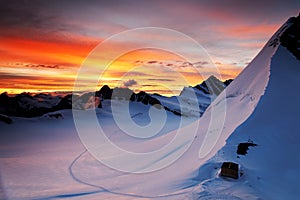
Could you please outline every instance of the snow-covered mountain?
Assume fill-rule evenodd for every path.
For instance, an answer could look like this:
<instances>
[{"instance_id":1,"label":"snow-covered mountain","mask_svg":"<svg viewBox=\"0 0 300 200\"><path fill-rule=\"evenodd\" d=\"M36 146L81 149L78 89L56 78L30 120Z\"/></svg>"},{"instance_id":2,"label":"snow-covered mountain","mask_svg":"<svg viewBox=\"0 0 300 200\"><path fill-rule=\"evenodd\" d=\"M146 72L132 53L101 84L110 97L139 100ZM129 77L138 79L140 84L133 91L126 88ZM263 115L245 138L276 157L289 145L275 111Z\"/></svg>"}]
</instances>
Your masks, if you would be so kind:
<instances>
[{"instance_id":1,"label":"snow-covered mountain","mask_svg":"<svg viewBox=\"0 0 300 200\"><path fill-rule=\"evenodd\" d=\"M184 87L179 96L167 97L162 96L158 95L151 95L158 99L165 108L167 110L169 110L177 114L185 116L193 116L198 117L202 115L210 104L232 81L232 79L229 79L223 82L218 79L214 76L210 76L207 80L203 81L202 83L195 86ZM195 94L196 98L192 98ZM183 102L181 106L180 102ZM190 109L195 108L197 109Z\"/></svg>"},{"instance_id":2,"label":"snow-covered mountain","mask_svg":"<svg viewBox=\"0 0 300 200\"><path fill-rule=\"evenodd\" d=\"M299 127L300 115L300 95L296 92L300 90L300 84L299 80L300 74L300 15L296 18L290 18L272 38L266 45L260 53L226 90L229 111L238 106L240 111L244 110L240 106L252 104L253 106L249 108L249 114L255 106L254 111L248 119L230 133L230 137L226 141L226 145L219 150L217 154L199 169L200 174L205 172L214 174L210 177L199 176L199 189L194 191L195 197L201 199L214 193L225 196L234 196L243 199L270 199L274 200L287 199L298 199L300 195L298 187L300 183L299 175L300 159L297 154L300 150L299 142L300 140ZM240 165L242 175L239 180L235 181L231 180L225 180L217 176L213 172L213 166L217 166L224 161L234 162ZM240 143L247 143L251 146L245 155L240 155L238 148ZM227 116L231 118L230 123L238 124L233 113L229 112ZM232 105L231 101L236 101L236 106ZM245 117L241 117L240 122L245 119ZM234 115L239 115L237 111ZM212 166L210 170L208 166Z\"/></svg>"},{"instance_id":3,"label":"snow-covered mountain","mask_svg":"<svg viewBox=\"0 0 300 200\"><path fill-rule=\"evenodd\" d=\"M128 136L121 126L126 126L132 121L124 120L119 124L113 119L128 114L120 108L127 102L111 99L110 88L102 88L107 98L102 94L103 102L102 109L96 108L93 112L98 123L96 125L92 123L93 118L88 117L89 110L75 110L72 115L71 110L62 110L63 120L49 120L42 117L31 119L11 117L19 123L7 124L1 122L0 157L1 188L5 191L0 193L0 199L48 199L120 199L133 200L149 199L170 200L185 199L192 200L225 199L229 200L250 199L298 199L300 195L298 188L300 160L298 155L300 137L298 128L300 108L298 104L300 97L297 92L300 86L299 81L300 69L299 50L300 16L290 19L277 31L260 52L235 80L218 95L199 119L177 115L167 112L164 125L158 133L146 139ZM162 113L160 109L151 105L146 94L142 94L133 97L129 118L137 124L141 134L147 134L150 127L159 125ZM104 152L105 160L114 161L118 166L136 170L142 173L131 173L119 171L103 164L97 160L97 154L92 152L93 147L82 139L86 136L92 136L97 130L97 125L101 126L109 140L125 152L134 152L135 159L129 159L126 153L111 154L115 150L108 147L108 142L92 137L90 142L100 149L99 154ZM233 179L219 176L221 167L224 161L239 163L239 179ZM76 112L84 113L83 117L74 124ZM241 143L249 144L249 149L237 150ZM91 96L87 94L82 100L85 106ZM85 130L78 137L80 122ZM180 96L186 97L189 89L185 89ZM114 104L116 108L114 117L110 104ZM215 84L216 95L219 90L221 84ZM172 104L161 98L160 102ZM162 148L171 144L170 148Z\"/></svg>"},{"instance_id":4,"label":"snow-covered mountain","mask_svg":"<svg viewBox=\"0 0 300 200\"><path fill-rule=\"evenodd\" d=\"M95 93L91 92L79 95L72 94L62 95L54 95L42 93L33 95L28 93L22 93L14 96L10 96L6 93L0 94L0 114L23 117L37 117L47 113L65 109L72 109L72 96L74 104L73 109L85 109L97 107L101 108L102 106L101 100L120 99L127 99L133 102L140 102L146 105L160 105L169 111L177 115L197 116L201 116L205 110L210 104L212 99L213 99L226 87L225 83L230 83L231 79L224 82L224 83L214 77L211 77L195 87L185 87L179 96L180 97L175 96L171 98L165 97L158 94L152 95L142 91L138 93L135 93L131 90L127 88L116 88L112 89L105 85ZM192 103L199 105L199 111L196 113L185 112L186 109L180 109L178 98L184 101L191 101L189 90L192 90L196 93L198 101ZM95 106L93 99L95 95Z\"/></svg>"}]
</instances>

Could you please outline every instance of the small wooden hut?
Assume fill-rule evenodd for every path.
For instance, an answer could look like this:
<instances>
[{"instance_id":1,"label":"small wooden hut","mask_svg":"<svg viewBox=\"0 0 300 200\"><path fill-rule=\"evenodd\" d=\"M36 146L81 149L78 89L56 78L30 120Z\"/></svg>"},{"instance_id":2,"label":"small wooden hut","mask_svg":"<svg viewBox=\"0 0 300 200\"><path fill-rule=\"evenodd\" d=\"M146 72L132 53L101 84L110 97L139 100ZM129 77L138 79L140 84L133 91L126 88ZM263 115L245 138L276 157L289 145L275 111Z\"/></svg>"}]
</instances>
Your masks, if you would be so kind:
<instances>
[{"instance_id":1,"label":"small wooden hut","mask_svg":"<svg viewBox=\"0 0 300 200\"><path fill-rule=\"evenodd\" d=\"M221 176L226 177L235 178L233 179L238 179L239 177L238 172L239 174L239 165L235 163L231 162L225 162L222 164L221 171Z\"/></svg>"}]
</instances>

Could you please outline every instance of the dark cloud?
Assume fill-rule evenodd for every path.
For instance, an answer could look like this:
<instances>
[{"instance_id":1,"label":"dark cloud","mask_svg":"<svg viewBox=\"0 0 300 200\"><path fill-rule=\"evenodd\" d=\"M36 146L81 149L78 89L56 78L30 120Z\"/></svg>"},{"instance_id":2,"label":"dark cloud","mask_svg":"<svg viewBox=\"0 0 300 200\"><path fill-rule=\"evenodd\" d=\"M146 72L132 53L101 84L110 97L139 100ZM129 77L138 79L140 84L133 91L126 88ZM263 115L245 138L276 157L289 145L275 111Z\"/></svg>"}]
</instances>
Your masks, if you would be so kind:
<instances>
[{"instance_id":1,"label":"dark cloud","mask_svg":"<svg viewBox=\"0 0 300 200\"><path fill-rule=\"evenodd\" d=\"M206 65L210 63L206 61L199 61L195 63L193 63L194 67L196 65Z\"/></svg>"},{"instance_id":2,"label":"dark cloud","mask_svg":"<svg viewBox=\"0 0 300 200\"><path fill-rule=\"evenodd\" d=\"M63 9L68 7L64 7L63 4L70 5L73 3L70 1L64 1L60 4L54 1L25 0L0 0L0 35L17 36L39 39L47 39L48 34L67 32L78 32L82 31L82 25L70 23L70 19ZM72 12L76 12L75 10Z\"/></svg>"},{"instance_id":3,"label":"dark cloud","mask_svg":"<svg viewBox=\"0 0 300 200\"><path fill-rule=\"evenodd\" d=\"M175 81L173 79L169 79L157 78L151 78L146 80L153 81L159 81L170 82Z\"/></svg>"},{"instance_id":4,"label":"dark cloud","mask_svg":"<svg viewBox=\"0 0 300 200\"><path fill-rule=\"evenodd\" d=\"M40 20L37 13L39 10L37 4L32 1L33 5L28 1L21 0L19 1L14 0L8 1L0 1L0 25L5 27L16 26L20 26L20 25L24 26L29 25L26 23L30 23L35 22L32 24L36 25L38 20Z\"/></svg>"},{"instance_id":5,"label":"dark cloud","mask_svg":"<svg viewBox=\"0 0 300 200\"><path fill-rule=\"evenodd\" d=\"M10 81L17 80L21 82L25 80L26 80L26 82L22 82L25 84L27 81L38 80L52 81L57 80L65 80L65 81L69 80L73 80L73 78L63 77L64 78L59 77L57 78L41 77L40 75L36 75L20 74L16 74L10 73L0 72L0 77L1 81ZM62 83L61 83L62 85L64 84Z\"/></svg>"},{"instance_id":6,"label":"dark cloud","mask_svg":"<svg viewBox=\"0 0 300 200\"><path fill-rule=\"evenodd\" d=\"M183 63L179 63L179 67L185 67L183 68L189 67L193 67L193 64L189 62L181 62Z\"/></svg>"},{"instance_id":7,"label":"dark cloud","mask_svg":"<svg viewBox=\"0 0 300 200\"><path fill-rule=\"evenodd\" d=\"M18 74L18 75L10 73L0 72L0 78L2 81L7 80L5 81L13 80L17 80L22 79L29 80L44 79L38 76L30 75L22 74Z\"/></svg>"},{"instance_id":8,"label":"dark cloud","mask_svg":"<svg viewBox=\"0 0 300 200\"><path fill-rule=\"evenodd\" d=\"M123 81L123 86L126 87L130 87L134 85L138 84L138 82L132 79L124 82Z\"/></svg>"},{"instance_id":9,"label":"dark cloud","mask_svg":"<svg viewBox=\"0 0 300 200\"><path fill-rule=\"evenodd\" d=\"M187 67L194 68L203 68L208 66L209 62L205 61L201 61L193 63L192 63L185 61L178 61L180 60L174 61L157 61L153 60L149 61L143 61L139 60L134 62L136 63L134 64L139 65L158 65L173 68L189 68Z\"/></svg>"},{"instance_id":10,"label":"dark cloud","mask_svg":"<svg viewBox=\"0 0 300 200\"><path fill-rule=\"evenodd\" d=\"M10 27L28 27L51 32L62 31L73 31L85 34L92 33L91 29L95 29L93 34L103 34L99 32L106 32L109 27L114 26L119 28L113 29L114 33L127 28L133 28L145 26L157 26L171 28L188 33L193 33L197 26L202 27L207 23L211 25L211 21L222 20L224 15L229 15L231 19L259 22L281 22L292 15L296 15L299 11L300 5L300 1L296 0L268 0L254 1L228 0L224 1L214 0L188 0L184 1L178 0L145 1L129 0L125 1L119 0L102 1L92 0L85 1L81 0L63 0L59 1L35 0L0 0L0 34L3 34L3 29ZM86 25L95 23L97 27L88 27Z\"/></svg>"},{"instance_id":11,"label":"dark cloud","mask_svg":"<svg viewBox=\"0 0 300 200\"><path fill-rule=\"evenodd\" d=\"M141 86L146 87L157 87L156 83L155 85L153 84L144 84Z\"/></svg>"},{"instance_id":12,"label":"dark cloud","mask_svg":"<svg viewBox=\"0 0 300 200\"><path fill-rule=\"evenodd\" d=\"M163 20L167 18L176 17L176 25L186 20L198 20L196 15L193 19L192 16L184 16L188 11L197 10L216 11L216 17L218 13L227 13L233 16L260 20L273 19L277 20L282 18L299 12L300 1L296 0L266 0L254 1L228 0L224 1L216 0L188 0L184 1L180 0L147 1L127 0L128 1L118 0L103 1L91 0L86 1L82 0L40 1L42 0L0 0L0 24L11 25L31 26L38 27L44 27L48 25L54 26L60 19L78 15L79 19L85 16L89 18L93 16L102 20L108 16L114 17L117 16L121 17L124 16L133 21L141 16L148 16L151 20L159 19L164 23L169 22ZM173 7L181 9L181 12L173 12ZM111 23L115 20L111 18ZM154 12L156 11L165 11L163 12ZM190 13L194 15L196 13ZM123 20L117 20L120 22Z\"/></svg>"},{"instance_id":13,"label":"dark cloud","mask_svg":"<svg viewBox=\"0 0 300 200\"><path fill-rule=\"evenodd\" d=\"M38 64L27 64L24 66L32 68L45 68L54 69L58 69L61 67L58 65L52 65Z\"/></svg>"},{"instance_id":14,"label":"dark cloud","mask_svg":"<svg viewBox=\"0 0 300 200\"><path fill-rule=\"evenodd\" d=\"M16 88L20 88L26 90L26 88L31 87L39 87L43 86L47 89L50 87L56 88L59 87L73 87L74 85L74 79L65 77L61 78L61 77L56 78L46 77L42 77L39 75L18 74L6 73L0 72L0 80L1 80L0 84L0 88L12 88L10 87Z\"/></svg>"},{"instance_id":15,"label":"dark cloud","mask_svg":"<svg viewBox=\"0 0 300 200\"><path fill-rule=\"evenodd\" d=\"M269 20L267 21L275 20L279 20L290 15L296 14L299 10L300 6L300 1L296 0L288 0L284 1L280 0L268 0L252 1L230 0L223 1L213 0L207 0L202 2L198 4L201 4L209 9L214 9L221 12L231 13L231 15L235 16L239 16L244 18L248 18L250 20L257 20L262 21Z\"/></svg>"},{"instance_id":16,"label":"dark cloud","mask_svg":"<svg viewBox=\"0 0 300 200\"><path fill-rule=\"evenodd\" d=\"M149 61L146 63L151 64L155 64L159 62L157 61Z\"/></svg>"},{"instance_id":17,"label":"dark cloud","mask_svg":"<svg viewBox=\"0 0 300 200\"><path fill-rule=\"evenodd\" d=\"M0 2L0 26L5 28L12 27L27 27L41 29L47 29L53 27L57 21L55 13L50 13L45 5L45 1L31 0L13 0L9 1L5 0Z\"/></svg>"}]
</instances>

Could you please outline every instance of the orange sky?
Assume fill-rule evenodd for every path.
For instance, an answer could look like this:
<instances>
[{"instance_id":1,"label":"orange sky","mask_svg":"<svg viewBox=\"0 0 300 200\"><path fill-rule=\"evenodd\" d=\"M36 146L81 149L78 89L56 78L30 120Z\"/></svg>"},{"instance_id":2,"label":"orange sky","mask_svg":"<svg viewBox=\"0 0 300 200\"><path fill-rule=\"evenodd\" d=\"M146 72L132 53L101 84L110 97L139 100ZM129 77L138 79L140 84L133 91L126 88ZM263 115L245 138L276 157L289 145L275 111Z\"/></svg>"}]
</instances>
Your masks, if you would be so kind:
<instances>
[{"instance_id":1,"label":"orange sky","mask_svg":"<svg viewBox=\"0 0 300 200\"><path fill-rule=\"evenodd\" d=\"M237 2L236 12L232 12L232 7L210 3L203 4L192 1L182 2L174 1L171 8L165 0L159 3L150 2L143 4L136 3L128 5L121 2L117 5L108 3L96 2L89 4L82 2L65 1L60 4L51 4L42 1L38 1L33 4L11 3L7 2L0 6L4 10L0 14L0 93L72 91L78 70L94 48L106 39L117 33L134 28L152 26L173 29L189 36L204 47L211 59L213 65L217 66L222 80L233 78L250 62L271 36L288 17L287 13L294 7L285 5L286 12L281 15L273 15L273 11L266 6L265 12L259 12L251 18L251 9L240 13L238 6L245 7ZM208 76L211 66L207 66L200 55L196 55L192 49L185 49L198 63L190 63L194 66L185 65L186 60L172 52L154 49L146 49L129 52L119 57L106 69L103 65L110 53L133 43L161 37L162 41L171 44L177 44L176 48L181 49L187 48L184 43L173 38L159 35L137 37L134 41L125 39L112 43L108 51L103 53L95 58L90 58L97 68L95 72L88 74L86 78L93 77L100 77L98 88L107 83L111 87L128 87L136 91L156 92L168 95L178 94L183 86L200 84L204 80L199 71ZM197 66L200 62L202 66Z\"/></svg>"},{"instance_id":2,"label":"orange sky","mask_svg":"<svg viewBox=\"0 0 300 200\"><path fill-rule=\"evenodd\" d=\"M0 70L1 82L0 93L5 92L11 93L32 92L72 91L78 69L89 54L102 40L89 37L68 34L68 38L73 38L66 41L56 35L48 35L46 40L42 40L18 37L2 37L0 49L1 55L0 65L2 66ZM112 63L102 76L98 86L100 87L107 83L111 87L123 87L123 83L129 80L135 80L136 84L130 86L130 88L136 91L147 91L160 93L168 95L174 95L179 93L183 86L191 85L195 85L202 82L203 78L195 69L180 66L186 61L183 58L170 52L154 49L150 50L145 49L127 53L116 59ZM233 66L217 63L218 66L224 79L233 78L238 74L241 69ZM118 44L112 44L111 51L117 48L122 48L125 44L122 43ZM105 54L99 59L95 61L101 69L101 63L105 58ZM100 77L101 73L95 75ZM168 69L168 72L162 69Z\"/></svg>"},{"instance_id":3,"label":"orange sky","mask_svg":"<svg viewBox=\"0 0 300 200\"><path fill-rule=\"evenodd\" d=\"M56 40L58 41L52 40L57 36L49 35L48 40L40 40L18 37L4 37L0 38L1 42L0 50L1 56L0 65L2 66L0 70L1 80L1 85L0 92L6 91L10 93L17 93L25 91L31 92L44 91L71 91L73 88L74 79L78 68L90 51L96 46L99 41L92 38L85 38L77 36L71 36L75 39L71 41Z\"/></svg>"}]
</instances>

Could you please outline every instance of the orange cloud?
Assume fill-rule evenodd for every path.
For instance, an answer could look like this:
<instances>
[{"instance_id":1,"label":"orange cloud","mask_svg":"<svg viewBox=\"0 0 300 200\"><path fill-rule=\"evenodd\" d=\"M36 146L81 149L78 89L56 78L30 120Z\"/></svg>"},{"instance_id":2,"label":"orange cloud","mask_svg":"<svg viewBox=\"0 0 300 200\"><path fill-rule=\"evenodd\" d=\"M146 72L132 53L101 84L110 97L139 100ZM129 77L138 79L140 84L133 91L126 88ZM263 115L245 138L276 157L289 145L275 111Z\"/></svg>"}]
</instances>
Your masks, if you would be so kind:
<instances>
[{"instance_id":1,"label":"orange cloud","mask_svg":"<svg viewBox=\"0 0 300 200\"><path fill-rule=\"evenodd\" d=\"M8 38L1 38L1 45L0 49L1 53L2 61L11 61L11 60L23 62L42 63L61 63L78 66L84 59L92 49L96 46L97 42L91 43L91 42L79 44L76 42L64 43L48 41L41 41L31 40L23 38L17 38L12 37Z\"/></svg>"},{"instance_id":2,"label":"orange cloud","mask_svg":"<svg viewBox=\"0 0 300 200\"><path fill-rule=\"evenodd\" d=\"M26 92L30 92L45 91L49 92L58 91L72 91L74 79L66 77L59 77L43 76L43 77L32 75L16 75L8 73L0 73L1 84L0 93L5 92L14 93L18 93L26 91Z\"/></svg>"}]
</instances>

